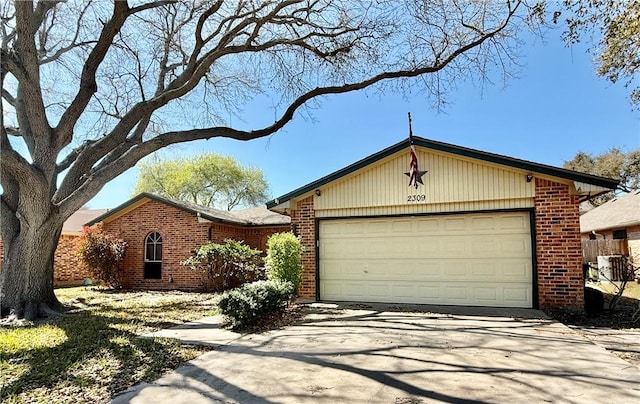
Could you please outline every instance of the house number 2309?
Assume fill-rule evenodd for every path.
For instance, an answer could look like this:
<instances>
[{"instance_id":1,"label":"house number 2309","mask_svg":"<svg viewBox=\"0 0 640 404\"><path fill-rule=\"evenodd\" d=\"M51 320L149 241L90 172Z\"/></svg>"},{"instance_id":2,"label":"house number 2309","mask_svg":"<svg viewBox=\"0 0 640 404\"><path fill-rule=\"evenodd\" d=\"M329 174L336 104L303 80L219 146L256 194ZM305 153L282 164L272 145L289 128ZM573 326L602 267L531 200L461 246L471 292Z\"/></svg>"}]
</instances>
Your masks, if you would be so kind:
<instances>
[{"instance_id":1,"label":"house number 2309","mask_svg":"<svg viewBox=\"0 0 640 404\"><path fill-rule=\"evenodd\" d=\"M407 202L422 202L426 200L426 195L424 194L421 194L417 195L408 195L407 198Z\"/></svg>"}]
</instances>

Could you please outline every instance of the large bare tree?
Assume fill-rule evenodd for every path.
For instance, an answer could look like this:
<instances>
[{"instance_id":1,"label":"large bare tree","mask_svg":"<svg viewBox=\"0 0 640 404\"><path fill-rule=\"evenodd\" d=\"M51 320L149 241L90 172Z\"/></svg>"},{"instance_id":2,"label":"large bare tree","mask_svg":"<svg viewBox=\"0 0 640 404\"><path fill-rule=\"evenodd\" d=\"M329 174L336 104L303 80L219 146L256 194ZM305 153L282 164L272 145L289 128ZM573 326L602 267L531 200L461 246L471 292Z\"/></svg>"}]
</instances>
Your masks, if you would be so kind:
<instances>
[{"instance_id":1,"label":"large bare tree","mask_svg":"<svg viewBox=\"0 0 640 404\"><path fill-rule=\"evenodd\" d=\"M0 11L2 104L1 147L1 235L6 249L0 283L2 313L28 318L52 314L60 308L52 287L54 253L64 220L99 192L104 185L156 150L180 142L223 137L246 141L274 134L293 119L297 111L318 97L376 87L378 91L420 90L435 103L460 80L468 78L484 82L492 71L502 78L512 73L517 29L527 24L530 10L520 0L389 0L365 1L339 0L127 1L22 1L3 0ZM242 116L244 104L256 96L272 97L275 108L275 120L251 131L229 126L221 117Z\"/></svg>"}]
</instances>

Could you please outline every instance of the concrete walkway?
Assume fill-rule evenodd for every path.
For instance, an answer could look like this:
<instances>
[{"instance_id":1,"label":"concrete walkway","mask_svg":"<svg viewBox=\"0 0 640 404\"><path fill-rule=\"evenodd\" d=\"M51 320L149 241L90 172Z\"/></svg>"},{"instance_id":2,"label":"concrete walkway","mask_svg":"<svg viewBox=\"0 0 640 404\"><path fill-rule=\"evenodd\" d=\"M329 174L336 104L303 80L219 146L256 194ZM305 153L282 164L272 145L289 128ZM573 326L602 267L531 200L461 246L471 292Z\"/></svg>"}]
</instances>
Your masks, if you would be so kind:
<instances>
[{"instance_id":1,"label":"concrete walkway","mask_svg":"<svg viewBox=\"0 0 640 404\"><path fill-rule=\"evenodd\" d=\"M618 358L561 324L549 319L540 311L438 307L346 306L312 304L302 322L294 326L257 335L242 335L220 329L220 318L210 318L153 334L157 336L178 338L193 343L204 343L218 347L150 384L142 384L116 397L113 403L316 403L390 403L411 404L437 402L454 403L604 403L640 403L640 369Z\"/></svg>"}]
</instances>

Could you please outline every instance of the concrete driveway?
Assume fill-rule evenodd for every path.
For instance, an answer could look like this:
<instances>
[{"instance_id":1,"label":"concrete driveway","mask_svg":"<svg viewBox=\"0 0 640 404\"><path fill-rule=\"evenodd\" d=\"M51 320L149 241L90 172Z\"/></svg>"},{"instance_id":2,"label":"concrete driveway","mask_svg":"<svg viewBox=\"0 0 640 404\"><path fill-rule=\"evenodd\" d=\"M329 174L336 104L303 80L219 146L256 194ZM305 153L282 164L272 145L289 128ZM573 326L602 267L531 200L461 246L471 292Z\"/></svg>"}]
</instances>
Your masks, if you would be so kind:
<instances>
[{"instance_id":1,"label":"concrete driveway","mask_svg":"<svg viewBox=\"0 0 640 404\"><path fill-rule=\"evenodd\" d=\"M425 307L387 306L312 304L302 322L297 325L259 335L241 335L219 329L219 318L211 318L155 334L216 345L216 350L207 353L150 384L142 384L114 399L113 403L215 403L219 402L260 403L381 403L410 404L435 402L454 403L603 403L640 403L640 369L620 359L536 310Z\"/></svg>"}]
</instances>

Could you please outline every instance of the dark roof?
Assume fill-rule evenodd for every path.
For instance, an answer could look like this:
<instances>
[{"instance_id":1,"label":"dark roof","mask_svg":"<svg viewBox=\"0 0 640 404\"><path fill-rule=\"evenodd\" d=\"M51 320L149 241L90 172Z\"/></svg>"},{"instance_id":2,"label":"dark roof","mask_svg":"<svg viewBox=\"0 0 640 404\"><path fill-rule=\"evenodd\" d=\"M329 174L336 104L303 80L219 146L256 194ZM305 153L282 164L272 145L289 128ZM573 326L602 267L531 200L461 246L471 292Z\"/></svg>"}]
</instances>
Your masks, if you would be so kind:
<instances>
[{"instance_id":1,"label":"dark roof","mask_svg":"<svg viewBox=\"0 0 640 404\"><path fill-rule=\"evenodd\" d=\"M617 196L611 200L583 214L580 218L581 232L586 232L633 226L640 224L640 189L624 195Z\"/></svg>"},{"instance_id":2,"label":"dark roof","mask_svg":"<svg viewBox=\"0 0 640 404\"><path fill-rule=\"evenodd\" d=\"M219 222L237 225L250 226L279 225L285 225L290 223L290 217L282 215L272 212L265 208L252 208L248 210L252 213L243 213L245 210L233 211L227 211L206 207L191 203L150 193L141 193L131 199L99 216L86 223L89 226L105 220L121 211L145 198L159 202L193 214L204 219L214 222Z\"/></svg>"},{"instance_id":3,"label":"dark roof","mask_svg":"<svg viewBox=\"0 0 640 404\"><path fill-rule=\"evenodd\" d=\"M251 223L259 223L262 225L275 225L290 224L292 218L269 210L265 206L260 207L255 207L229 212L234 214L238 218Z\"/></svg>"},{"instance_id":4,"label":"dark roof","mask_svg":"<svg viewBox=\"0 0 640 404\"><path fill-rule=\"evenodd\" d=\"M413 136L414 145L430 149L454 154L503 165L538 173L603 187L611 189L615 189L619 183L618 180L582 173L566 169L537 163L501 155ZM410 146L410 140L406 139L381 151L371 155L348 166L272 200L267 202L267 207L272 208L291 199L314 190L326 184L378 161Z\"/></svg>"}]
</instances>

